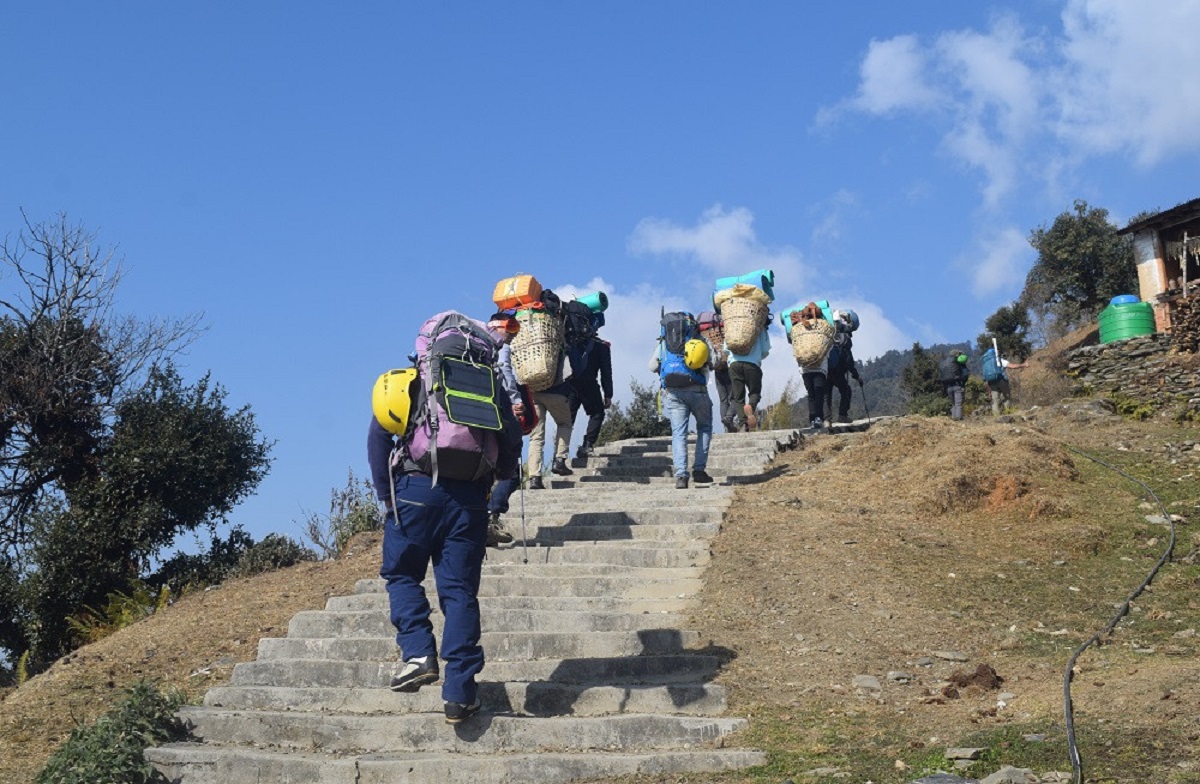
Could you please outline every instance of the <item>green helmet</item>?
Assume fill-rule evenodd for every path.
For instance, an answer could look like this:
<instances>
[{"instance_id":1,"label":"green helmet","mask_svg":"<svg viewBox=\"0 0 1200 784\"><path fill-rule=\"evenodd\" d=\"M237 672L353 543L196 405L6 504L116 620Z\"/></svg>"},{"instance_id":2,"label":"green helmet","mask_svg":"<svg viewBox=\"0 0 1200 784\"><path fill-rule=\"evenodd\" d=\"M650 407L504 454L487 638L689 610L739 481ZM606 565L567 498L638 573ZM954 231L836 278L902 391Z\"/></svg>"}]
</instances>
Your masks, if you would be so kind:
<instances>
[{"instance_id":1,"label":"green helmet","mask_svg":"<svg viewBox=\"0 0 1200 784\"><path fill-rule=\"evenodd\" d=\"M968 360L968 356L964 353L959 353L956 358L956 361L960 364L967 364Z\"/></svg>"}]
</instances>

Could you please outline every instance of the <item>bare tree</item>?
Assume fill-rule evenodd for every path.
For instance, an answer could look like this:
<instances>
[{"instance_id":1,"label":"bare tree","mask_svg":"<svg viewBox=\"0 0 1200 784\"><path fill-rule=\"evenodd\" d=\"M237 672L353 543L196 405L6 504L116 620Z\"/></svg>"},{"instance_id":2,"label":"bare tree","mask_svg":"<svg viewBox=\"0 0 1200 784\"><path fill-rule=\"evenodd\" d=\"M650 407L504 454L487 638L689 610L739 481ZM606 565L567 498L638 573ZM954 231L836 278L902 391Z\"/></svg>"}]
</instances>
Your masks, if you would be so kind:
<instances>
[{"instance_id":1,"label":"bare tree","mask_svg":"<svg viewBox=\"0 0 1200 784\"><path fill-rule=\"evenodd\" d=\"M0 243L0 554L17 559L28 538L32 513L46 493L69 494L72 486L88 475L117 401L145 382L147 372L182 351L203 331L200 314L178 319L141 319L116 314L115 295L124 271L114 249L100 247L94 233L60 215L44 223L33 223L22 211L23 230Z\"/></svg>"}]
</instances>

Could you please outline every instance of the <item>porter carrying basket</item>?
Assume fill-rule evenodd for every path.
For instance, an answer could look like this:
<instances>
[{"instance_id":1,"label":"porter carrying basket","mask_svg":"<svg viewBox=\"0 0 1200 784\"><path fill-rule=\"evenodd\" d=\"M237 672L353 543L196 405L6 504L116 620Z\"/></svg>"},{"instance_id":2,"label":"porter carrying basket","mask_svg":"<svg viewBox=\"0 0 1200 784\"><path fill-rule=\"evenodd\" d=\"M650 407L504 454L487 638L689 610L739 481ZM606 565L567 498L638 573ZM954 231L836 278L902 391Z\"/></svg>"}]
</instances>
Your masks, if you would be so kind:
<instances>
[{"instance_id":1,"label":"porter carrying basket","mask_svg":"<svg viewBox=\"0 0 1200 784\"><path fill-rule=\"evenodd\" d=\"M516 318L520 325L520 329L511 342L511 364L518 383L528 386L534 392L545 390L554 383L563 346L564 334L563 322L558 315L541 310L524 309L516 312Z\"/></svg>"},{"instance_id":2,"label":"porter carrying basket","mask_svg":"<svg viewBox=\"0 0 1200 784\"><path fill-rule=\"evenodd\" d=\"M765 326L767 319L767 304L745 297L735 296L724 300L720 307L724 325L724 339L726 345L733 354L745 354L751 351L761 329Z\"/></svg>"},{"instance_id":3,"label":"porter carrying basket","mask_svg":"<svg viewBox=\"0 0 1200 784\"><path fill-rule=\"evenodd\" d=\"M793 315L794 320L790 332L793 355L799 365L809 367L817 365L822 362L832 346L836 329L832 323L822 318L803 320Z\"/></svg>"}]
</instances>

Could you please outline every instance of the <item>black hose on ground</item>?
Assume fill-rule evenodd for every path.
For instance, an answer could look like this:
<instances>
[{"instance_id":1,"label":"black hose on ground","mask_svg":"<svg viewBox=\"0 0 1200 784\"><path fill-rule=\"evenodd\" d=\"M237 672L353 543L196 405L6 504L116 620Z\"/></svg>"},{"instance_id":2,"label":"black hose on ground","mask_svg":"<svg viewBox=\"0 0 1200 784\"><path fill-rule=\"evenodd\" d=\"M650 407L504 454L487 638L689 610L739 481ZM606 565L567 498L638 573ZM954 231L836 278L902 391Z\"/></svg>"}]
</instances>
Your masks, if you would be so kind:
<instances>
[{"instance_id":1,"label":"black hose on ground","mask_svg":"<svg viewBox=\"0 0 1200 784\"><path fill-rule=\"evenodd\" d=\"M1159 507L1170 529L1170 539L1165 551L1145 579L1126 599L1110 622L1100 631L1095 633L1074 651L1067 663L1064 675L1064 712L1069 755L1073 772L1073 784L1083 784L1083 765L1076 741L1070 687L1076 662L1083 651L1113 631L1118 622L1129 612L1133 600L1147 588L1161 567L1170 559L1176 540L1175 524L1162 502L1147 484L1116 467L1100 459L1064 444L1064 448L1098 464L1141 486Z\"/></svg>"}]
</instances>

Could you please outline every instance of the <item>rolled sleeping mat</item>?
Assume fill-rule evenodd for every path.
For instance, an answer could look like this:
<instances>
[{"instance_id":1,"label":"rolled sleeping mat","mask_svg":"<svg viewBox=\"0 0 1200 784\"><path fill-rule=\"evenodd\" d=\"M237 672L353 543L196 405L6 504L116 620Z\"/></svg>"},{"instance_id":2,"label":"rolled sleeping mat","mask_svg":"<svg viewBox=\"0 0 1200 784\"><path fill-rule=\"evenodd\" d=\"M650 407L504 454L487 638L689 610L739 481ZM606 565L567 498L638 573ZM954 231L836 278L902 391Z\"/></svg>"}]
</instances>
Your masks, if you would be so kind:
<instances>
[{"instance_id":1,"label":"rolled sleeping mat","mask_svg":"<svg viewBox=\"0 0 1200 784\"><path fill-rule=\"evenodd\" d=\"M591 309L593 313L601 313L605 311L609 305L607 294L601 291L590 293L576 298L580 301L583 302Z\"/></svg>"}]
</instances>

